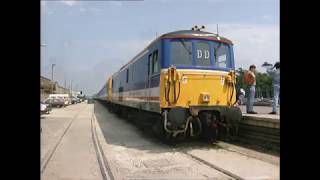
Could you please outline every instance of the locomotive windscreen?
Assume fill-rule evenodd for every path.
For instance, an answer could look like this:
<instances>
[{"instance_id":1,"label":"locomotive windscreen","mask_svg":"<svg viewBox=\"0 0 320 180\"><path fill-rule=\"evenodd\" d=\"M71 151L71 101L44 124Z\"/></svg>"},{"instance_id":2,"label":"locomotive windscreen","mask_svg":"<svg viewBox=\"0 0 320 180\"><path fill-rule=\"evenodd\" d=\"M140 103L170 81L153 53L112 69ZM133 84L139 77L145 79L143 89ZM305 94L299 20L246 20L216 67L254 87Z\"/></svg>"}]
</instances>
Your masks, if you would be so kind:
<instances>
[{"instance_id":1,"label":"locomotive windscreen","mask_svg":"<svg viewBox=\"0 0 320 180\"><path fill-rule=\"evenodd\" d=\"M181 66L186 67L190 66L205 67L230 68L231 68L231 58L230 47L228 44L214 41L207 40L191 39L173 39L170 44L170 64L174 65L178 67Z\"/></svg>"}]
</instances>

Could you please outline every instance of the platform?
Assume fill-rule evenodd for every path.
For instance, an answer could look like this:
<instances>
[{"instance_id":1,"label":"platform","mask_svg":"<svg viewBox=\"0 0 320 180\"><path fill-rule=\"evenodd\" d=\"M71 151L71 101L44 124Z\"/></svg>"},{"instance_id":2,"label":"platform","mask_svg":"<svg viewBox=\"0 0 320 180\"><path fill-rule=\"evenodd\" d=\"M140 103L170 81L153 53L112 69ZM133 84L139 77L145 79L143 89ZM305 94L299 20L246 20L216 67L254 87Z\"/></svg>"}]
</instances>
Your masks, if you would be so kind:
<instances>
[{"instance_id":1,"label":"platform","mask_svg":"<svg viewBox=\"0 0 320 180\"><path fill-rule=\"evenodd\" d=\"M260 114L249 114L243 113L242 120L241 119L241 124L251 125L254 126L258 126L263 127L280 129L280 116L278 115Z\"/></svg>"}]
</instances>

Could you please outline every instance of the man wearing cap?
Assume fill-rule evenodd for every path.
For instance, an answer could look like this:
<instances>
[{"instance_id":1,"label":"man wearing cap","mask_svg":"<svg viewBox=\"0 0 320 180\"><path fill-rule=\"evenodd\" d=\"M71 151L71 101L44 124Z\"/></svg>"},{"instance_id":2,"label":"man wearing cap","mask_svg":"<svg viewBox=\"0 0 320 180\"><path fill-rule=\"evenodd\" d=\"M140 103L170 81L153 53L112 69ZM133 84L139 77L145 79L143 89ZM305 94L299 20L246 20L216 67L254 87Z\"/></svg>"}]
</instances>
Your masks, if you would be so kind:
<instances>
[{"instance_id":1,"label":"man wearing cap","mask_svg":"<svg viewBox=\"0 0 320 180\"><path fill-rule=\"evenodd\" d=\"M274 96L273 99L272 112L268 113L271 114L277 114L277 105L279 100L280 90L280 62L277 62L271 69L267 69L268 74L270 74L272 76L273 80L273 92Z\"/></svg>"}]
</instances>

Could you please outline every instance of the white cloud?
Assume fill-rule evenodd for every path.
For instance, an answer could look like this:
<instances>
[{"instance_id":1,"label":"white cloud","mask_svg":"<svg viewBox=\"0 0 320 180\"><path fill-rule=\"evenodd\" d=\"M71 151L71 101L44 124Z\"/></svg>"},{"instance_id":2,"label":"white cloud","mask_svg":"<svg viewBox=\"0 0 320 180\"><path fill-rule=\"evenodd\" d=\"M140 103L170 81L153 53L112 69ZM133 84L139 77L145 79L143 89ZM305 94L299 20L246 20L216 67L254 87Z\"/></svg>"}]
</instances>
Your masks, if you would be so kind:
<instances>
[{"instance_id":1,"label":"white cloud","mask_svg":"<svg viewBox=\"0 0 320 180\"><path fill-rule=\"evenodd\" d=\"M79 2L76 0L61 0L60 2L66 5L71 6L75 5L75 4Z\"/></svg>"},{"instance_id":2,"label":"white cloud","mask_svg":"<svg viewBox=\"0 0 320 180\"><path fill-rule=\"evenodd\" d=\"M257 66L258 71L264 71L266 70L260 66L266 61L273 63L280 60L279 50L280 38L279 25L269 25L247 24L219 24L219 33L220 35L229 39L234 42L234 50L236 67L242 67L246 69L249 65L254 64ZM211 32L216 32L216 24L207 25L207 30Z\"/></svg>"}]
</instances>

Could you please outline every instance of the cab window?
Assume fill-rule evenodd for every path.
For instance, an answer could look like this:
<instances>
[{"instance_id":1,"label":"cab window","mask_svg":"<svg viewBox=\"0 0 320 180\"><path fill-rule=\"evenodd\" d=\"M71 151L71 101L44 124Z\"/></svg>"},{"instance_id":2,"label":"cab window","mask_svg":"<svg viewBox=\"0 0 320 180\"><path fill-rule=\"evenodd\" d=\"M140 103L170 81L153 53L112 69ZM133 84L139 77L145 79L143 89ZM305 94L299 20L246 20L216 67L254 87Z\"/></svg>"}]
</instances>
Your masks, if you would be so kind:
<instances>
[{"instance_id":1,"label":"cab window","mask_svg":"<svg viewBox=\"0 0 320 180\"><path fill-rule=\"evenodd\" d=\"M159 71L159 67L158 54L158 50L156 50L153 52L152 61L152 74L158 73Z\"/></svg>"},{"instance_id":2,"label":"cab window","mask_svg":"<svg viewBox=\"0 0 320 180\"><path fill-rule=\"evenodd\" d=\"M218 45L215 49L215 66L218 67L227 68L225 67L230 67L230 63L229 56L228 57L229 50L228 46L225 45L221 43L221 44Z\"/></svg>"},{"instance_id":3,"label":"cab window","mask_svg":"<svg viewBox=\"0 0 320 180\"><path fill-rule=\"evenodd\" d=\"M196 65L199 66L211 66L212 64L211 65L211 60L210 60L211 58L210 47L208 43L202 42L198 42L200 43L196 43L196 50L195 48L196 53L195 58L196 56Z\"/></svg>"},{"instance_id":4,"label":"cab window","mask_svg":"<svg viewBox=\"0 0 320 180\"><path fill-rule=\"evenodd\" d=\"M171 64L183 66L192 66L192 45L191 41L186 40L182 39L177 40L171 41L170 48L170 58Z\"/></svg>"}]
</instances>

